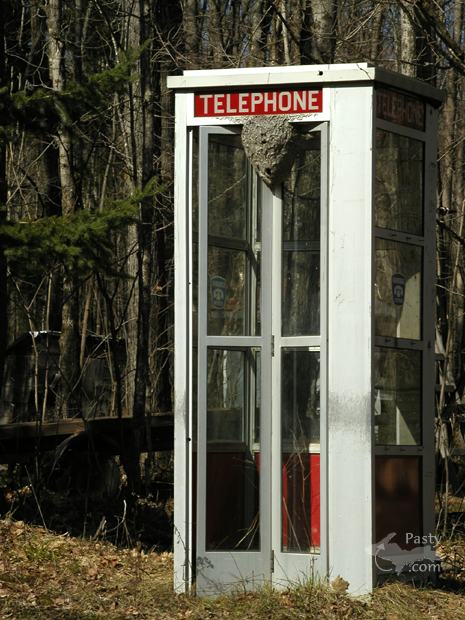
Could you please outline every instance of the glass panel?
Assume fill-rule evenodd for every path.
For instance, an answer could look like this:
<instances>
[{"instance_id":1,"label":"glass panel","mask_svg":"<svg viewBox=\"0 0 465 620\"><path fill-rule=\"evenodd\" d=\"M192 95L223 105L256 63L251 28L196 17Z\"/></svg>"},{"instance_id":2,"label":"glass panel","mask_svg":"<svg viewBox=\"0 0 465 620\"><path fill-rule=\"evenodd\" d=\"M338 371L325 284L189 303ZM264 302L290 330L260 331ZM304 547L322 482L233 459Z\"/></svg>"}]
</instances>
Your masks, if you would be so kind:
<instances>
[{"instance_id":1,"label":"glass panel","mask_svg":"<svg viewBox=\"0 0 465 620\"><path fill-rule=\"evenodd\" d=\"M261 330L261 262L262 249L261 244L262 236L262 199L261 186L256 175L254 175L253 188L253 198L252 205L255 205L252 211L252 228L253 234L251 246L249 251L251 258L251 280L252 284L251 288L255 293L255 334L260 336ZM253 318L254 310L254 306L252 303L251 311Z\"/></svg>"},{"instance_id":2,"label":"glass panel","mask_svg":"<svg viewBox=\"0 0 465 620\"><path fill-rule=\"evenodd\" d=\"M422 142L379 129L376 132L376 172L375 195L375 218L377 226L418 235L423 235L423 188L424 146Z\"/></svg>"},{"instance_id":3,"label":"glass panel","mask_svg":"<svg viewBox=\"0 0 465 620\"><path fill-rule=\"evenodd\" d=\"M261 218L259 194L259 185L245 157L239 135L209 134L208 202L208 284L209 288L208 309L208 334L229 336L258 334L260 330L260 263L261 241Z\"/></svg>"},{"instance_id":4,"label":"glass panel","mask_svg":"<svg viewBox=\"0 0 465 620\"><path fill-rule=\"evenodd\" d=\"M388 445L417 445L421 443L421 385L421 352L417 351L382 348L376 348L374 362L375 397L374 412L375 435L377 444Z\"/></svg>"},{"instance_id":5,"label":"glass panel","mask_svg":"<svg viewBox=\"0 0 465 620\"><path fill-rule=\"evenodd\" d=\"M282 336L312 335L318 334L320 330L320 253L301 251L284 250L282 257Z\"/></svg>"},{"instance_id":6,"label":"glass panel","mask_svg":"<svg viewBox=\"0 0 465 620\"><path fill-rule=\"evenodd\" d=\"M375 542L379 544L386 539L385 547L381 548L383 557L389 557L389 546L396 552L396 544L402 549L408 549L416 546L412 536L422 536L422 518L421 458L414 456L375 456L375 491L376 527ZM378 566L382 566L382 560L378 556L377 561Z\"/></svg>"},{"instance_id":7,"label":"glass panel","mask_svg":"<svg viewBox=\"0 0 465 620\"><path fill-rule=\"evenodd\" d=\"M281 384L282 490L282 550L289 552L315 552L320 544L320 497L319 454L310 454L310 444L315 451L319 451L320 423L320 378L319 352L314 351L282 349Z\"/></svg>"},{"instance_id":8,"label":"glass panel","mask_svg":"<svg viewBox=\"0 0 465 620\"><path fill-rule=\"evenodd\" d=\"M314 134L314 150L305 150L298 155L289 175L283 186L283 228L282 237L284 241L314 241L319 243L320 237L320 166L321 162L320 143L320 134Z\"/></svg>"},{"instance_id":9,"label":"glass panel","mask_svg":"<svg viewBox=\"0 0 465 620\"><path fill-rule=\"evenodd\" d=\"M244 335L246 326L246 256L245 252L232 249L210 246L208 254L208 282L209 286L208 297L208 334L213 335Z\"/></svg>"},{"instance_id":10,"label":"glass panel","mask_svg":"<svg viewBox=\"0 0 465 620\"><path fill-rule=\"evenodd\" d=\"M418 340L421 338L421 300L422 278L422 248L417 246L377 238L376 243L375 309L375 333L379 336L393 337Z\"/></svg>"},{"instance_id":11,"label":"glass panel","mask_svg":"<svg viewBox=\"0 0 465 620\"><path fill-rule=\"evenodd\" d=\"M255 410L254 420L252 425L253 431L254 450L259 452L260 446L260 421L261 399L261 353L256 351L255 358L255 372L252 376L254 383L251 390L252 394L255 394L255 400L252 404Z\"/></svg>"},{"instance_id":12,"label":"glass panel","mask_svg":"<svg viewBox=\"0 0 465 620\"><path fill-rule=\"evenodd\" d=\"M248 189L248 166L246 157L242 147L240 135L210 134L208 145L209 172L208 177L208 207L209 211L208 224L209 235L219 236L231 239L245 239L247 232L246 208Z\"/></svg>"},{"instance_id":13,"label":"glass panel","mask_svg":"<svg viewBox=\"0 0 465 620\"><path fill-rule=\"evenodd\" d=\"M282 190L282 207L283 211L282 228L283 249L282 258L282 336L313 335L319 333L320 325L320 194L321 177L320 170L321 163L320 135L315 133L312 145L314 149L301 152L297 157Z\"/></svg>"},{"instance_id":14,"label":"glass panel","mask_svg":"<svg viewBox=\"0 0 465 620\"><path fill-rule=\"evenodd\" d=\"M194 232L198 233L199 215L199 135L198 128L191 129L192 135L192 189L191 187L192 194L192 228ZM195 237L199 236L196 234Z\"/></svg>"},{"instance_id":15,"label":"glass panel","mask_svg":"<svg viewBox=\"0 0 465 620\"><path fill-rule=\"evenodd\" d=\"M255 296L251 301L252 317L255 313L255 335L261 335L261 247L257 247L257 250L252 259L252 264L251 279L254 284L251 288ZM252 323L253 325L253 318Z\"/></svg>"},{"instance_id":16,"label":"glass panel","mask_svg":"<svg viewBox=\"0 0 465 620\"><path fill-rule=\"evenodd\" d=\"M244 377L245 365L245 353L241 351L234 351L214 349L208 349L208 371L207 404L208 409L207 432L207 441L220 441L239 442L243 441L244 422L246 409Z\"/></svg>"},{"instance_id":17,"label":"glass panel","mask_svg":"<svg viewBox=\"0 0 465 620\"><path fill-rule=\"evenodd\" d=\"M257 422L250 417L258 409L258 400L255 387L259 382L256 372L256 358L250 351L208 349L207 422L206 541L206 550L257 550L259 546L259 445L252 445L252 435Z\"/></svg>"}]
</instances>

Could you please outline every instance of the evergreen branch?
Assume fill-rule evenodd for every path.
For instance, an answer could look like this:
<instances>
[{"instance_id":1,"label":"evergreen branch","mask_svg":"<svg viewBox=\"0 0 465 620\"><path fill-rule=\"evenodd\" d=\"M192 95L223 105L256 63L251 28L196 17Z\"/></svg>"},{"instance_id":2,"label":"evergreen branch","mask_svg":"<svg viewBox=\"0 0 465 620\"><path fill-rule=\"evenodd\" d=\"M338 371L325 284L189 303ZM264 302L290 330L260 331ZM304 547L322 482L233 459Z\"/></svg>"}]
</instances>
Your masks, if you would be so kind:
<instances>
[{"instance_id":1,"label":"evergreen branch","mask_svg":"<svg viewBox=\"0 0 465 620\"><path fill-rule=\"evenodd\" d=\"M29 274L53 270L57 265L62 265L67 271L81 277L97 271L111 275L116 275L114 267L114 233L121 231L129 224L142 225L138 213L140 202L159 193L161 189L156 178L152 178L145 187L126 199L117 201L99 211L81 210L69 215L45 217L34 221L8 222L0 227L0 244L3 248L12 269Z\"/></svg>"},{"instance_id":2,"label":"evergreen branch","mask_svg":"<svg viewBox=\"0 0 465 620\"><path fill-rule=\"evenodd\" d=\"M87 76L80 82L70 82L62 92L42 87L31 90L23 90L10 94L8 87L0 88L0 137L7 136L15 127L19 123L33 133L40 133L46 131L54 134L59 127L66 127L71 128L76 124L85 122L90 113L99 114L108 107L109 96L117 92L123 92L131 78L131 68L144 50L144 45L139 50L128 52L120 62L112 68Z\"/></svg>"}]
</instances>

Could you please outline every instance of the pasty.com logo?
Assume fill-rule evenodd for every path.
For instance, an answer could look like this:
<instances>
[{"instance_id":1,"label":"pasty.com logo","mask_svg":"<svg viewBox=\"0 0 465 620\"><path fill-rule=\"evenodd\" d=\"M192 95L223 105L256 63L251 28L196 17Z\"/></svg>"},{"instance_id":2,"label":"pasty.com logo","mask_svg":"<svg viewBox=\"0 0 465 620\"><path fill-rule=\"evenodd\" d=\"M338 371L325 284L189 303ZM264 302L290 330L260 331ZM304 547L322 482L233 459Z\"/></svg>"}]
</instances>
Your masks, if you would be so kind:
<instances>
[{"instance_id":1,"label":"pasty.com logo","mask_svg":"<svg viewBox=\"0 0 465 620\"><path fill-rule=\"evenodd\" d=\"M398 576L402 573L415 573L419 574L432 572L436 573L440 571L440 567L439 558L434 550L438 542L437 537L431 534L423 536L419 536L412 533L405 533L405 547L403 548L396 542L391 541L398 535L393 531L376 544L372 545L369 552L374 558L376 566L381 572L390 573L395 572Z\"/></svg>"}]
</instances>

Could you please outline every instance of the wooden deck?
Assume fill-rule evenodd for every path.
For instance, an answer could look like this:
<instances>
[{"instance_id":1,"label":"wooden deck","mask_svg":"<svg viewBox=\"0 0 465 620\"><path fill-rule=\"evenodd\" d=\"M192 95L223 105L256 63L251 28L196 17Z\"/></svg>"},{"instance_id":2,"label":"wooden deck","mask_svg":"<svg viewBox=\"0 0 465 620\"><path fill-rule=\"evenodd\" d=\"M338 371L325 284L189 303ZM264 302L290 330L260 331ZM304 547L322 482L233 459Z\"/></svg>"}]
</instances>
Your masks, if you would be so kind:
<instances>
[{"instance_id":1,"label":"wooden deck","mask_svg":"<svg viewBox=\"0 0 465 620\"><path fill-rule=\"evenodd\" d=\"M72 444L73 450L84 451L90 447L98 452L110 455L120 454L129 432L133 428L134 422L132 417L125 417L120 419L113 417L102 417L90 420L76 419L66 419L40 424L33 422L26 422L4 425L0 425L0 463L10 463L28 460L38 452L49 451ZM172 414L160 414L147 418L145 427L141 432L141 443L142 451L148 451L149 447L154 451L164 451L173 449L174 434L174 423Z\"/></svg>"}]
</instances>

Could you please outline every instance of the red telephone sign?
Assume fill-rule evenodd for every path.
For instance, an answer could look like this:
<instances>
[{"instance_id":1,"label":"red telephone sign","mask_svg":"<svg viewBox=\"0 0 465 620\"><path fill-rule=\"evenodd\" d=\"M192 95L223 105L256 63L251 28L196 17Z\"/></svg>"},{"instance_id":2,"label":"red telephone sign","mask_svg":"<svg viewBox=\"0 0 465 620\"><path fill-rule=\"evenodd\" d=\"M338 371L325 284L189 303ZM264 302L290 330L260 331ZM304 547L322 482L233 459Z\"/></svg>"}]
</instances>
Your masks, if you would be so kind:
<instances>
[{"instance_id":1,"label":"red telephone sign","mask_svg":"<svg viewBox=\"0 0 465 620\"><path fill-rule=\"evenodd\" d=\"M322 89L314 90L294 90L217 93L201 93L195 95L194 106L194 117L250 116L257 115L298 114L319 113L323 112L323 100Z\"/></svg>"}]
</instances>

